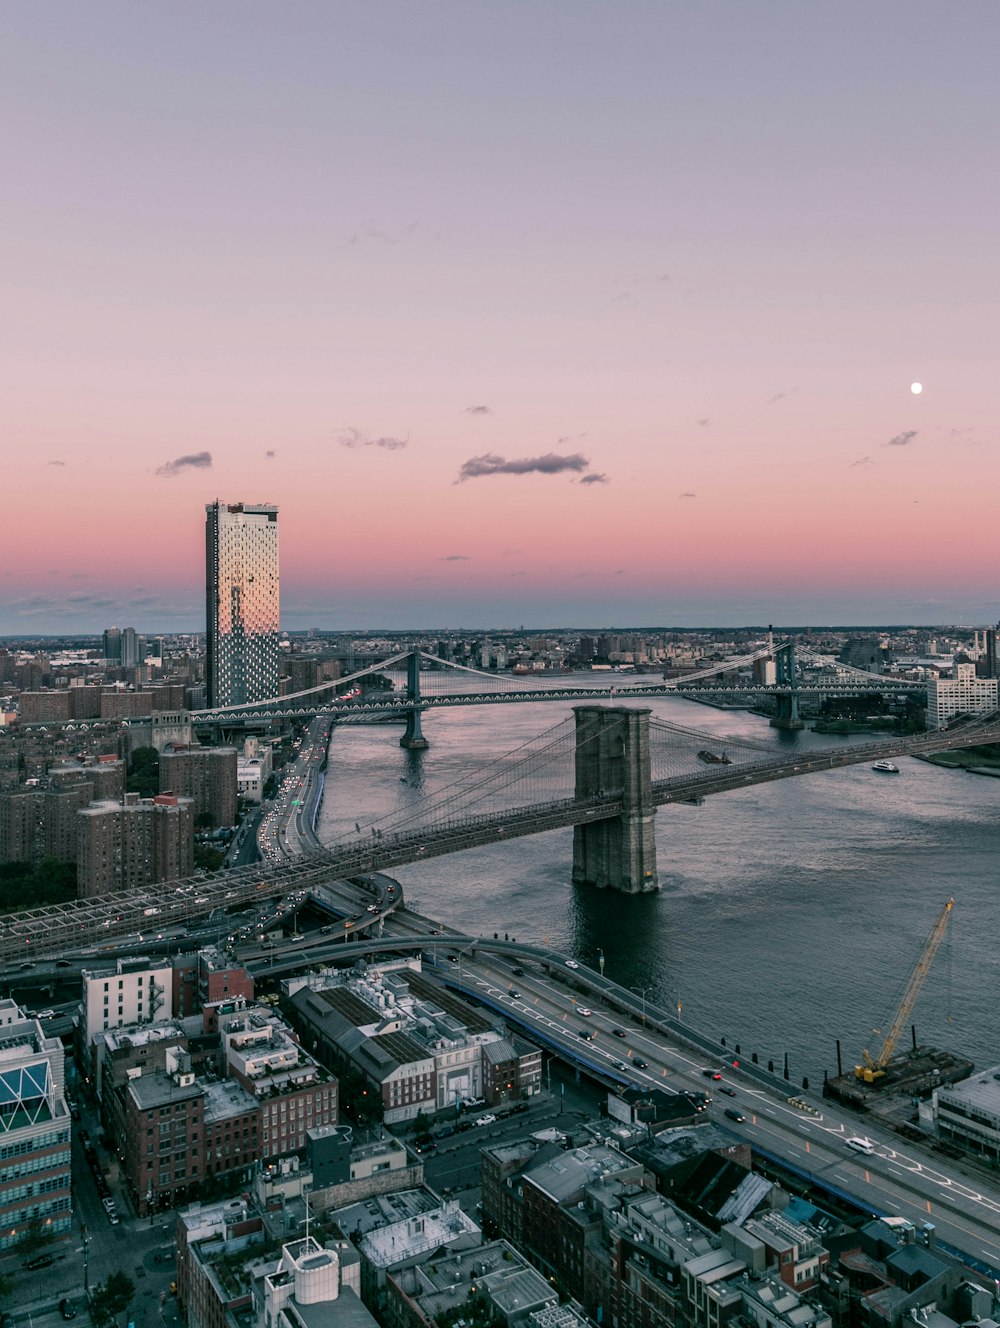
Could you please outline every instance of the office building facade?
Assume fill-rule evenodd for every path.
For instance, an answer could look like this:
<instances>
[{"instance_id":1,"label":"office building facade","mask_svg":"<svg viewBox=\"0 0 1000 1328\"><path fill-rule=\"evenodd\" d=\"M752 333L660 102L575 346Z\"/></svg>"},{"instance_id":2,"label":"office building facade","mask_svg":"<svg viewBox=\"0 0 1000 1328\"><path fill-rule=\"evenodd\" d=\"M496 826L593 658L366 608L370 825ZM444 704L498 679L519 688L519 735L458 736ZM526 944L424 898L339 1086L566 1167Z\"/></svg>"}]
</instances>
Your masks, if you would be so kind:
<instances>
[{"instance_id":1,"label":"office building facade","mask_svg":"<svg viewBox=\"0 0 1000 1328\"><path fill-rule=\"evenodd\" d=\"M256 702L277 696L279 688L278 634L279 630L278 510L271 505L229 504L217 501L206 506L206 637L208 702L210 707Z\"/></svg>"}]
</instances>

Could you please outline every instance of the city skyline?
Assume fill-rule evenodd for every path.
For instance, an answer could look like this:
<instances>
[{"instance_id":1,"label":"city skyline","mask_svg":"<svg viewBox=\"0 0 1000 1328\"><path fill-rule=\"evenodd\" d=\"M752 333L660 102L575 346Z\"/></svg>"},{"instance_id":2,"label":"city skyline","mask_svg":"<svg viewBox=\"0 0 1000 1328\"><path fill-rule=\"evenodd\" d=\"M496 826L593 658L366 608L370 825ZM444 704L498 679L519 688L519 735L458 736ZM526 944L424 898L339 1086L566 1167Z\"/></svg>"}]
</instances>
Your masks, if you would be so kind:
<instances>
[{"instance_id":1,"label":"city skyline","mask_svg":"<svg viewBox=\"0 0 1000 1328\"><path fill-rule=\"evenodd\" d=\"M982 6L955 16L935 3L740 6L643 3L622 15L586 2L527 11L472 2L426 12L398 2L330 7L305 1L291 19L261 4L191 11L110 3L93 12L8 6L0 105L20 132L9 137L5 319L8 377L1 437L10 494L0 546L0 634L101 630L118 616L144 631L201 630L201 509L220 494L282 509L283 629L553 627L592 623L993 623L999 614L992 567L993 493L997 485L995 249L989 224L1000 199L990 145L1000 13Z\"/></svg>"}]
</instances>

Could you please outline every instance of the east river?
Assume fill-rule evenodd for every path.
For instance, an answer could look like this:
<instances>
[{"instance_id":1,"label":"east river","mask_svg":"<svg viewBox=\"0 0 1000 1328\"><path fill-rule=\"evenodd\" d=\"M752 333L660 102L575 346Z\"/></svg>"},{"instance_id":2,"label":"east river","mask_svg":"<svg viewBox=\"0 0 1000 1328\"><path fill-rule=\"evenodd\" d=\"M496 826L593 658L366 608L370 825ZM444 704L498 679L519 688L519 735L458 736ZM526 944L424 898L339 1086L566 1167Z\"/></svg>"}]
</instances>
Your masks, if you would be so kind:
<instances>
[{"instance_id":1,"label":"east river","mask_svg":"<svg viewBox=\"0 0 1000 1328\"><path fill-rule=\"evenodd\" d=\"M946 899L956 898L949 935L939 951L914 1012L919 1040L963 1052L981 1068L1000 1063L1000 997L996 951L1000 929L1000 781L901 758L899 776L876 774L868 764L798 777L707 798L701 806L667 806L657 812L658 894L633 897L571 885L572 830L553 831L398 869L408 903L463 932L551 944L595 968L602 950L608 977L640 991L715 1038L780 1068L787 1051L791 1080L818 1087L824 1070L836 1071L835 1039L841 1038L845 1070L866 1046L876 1053L910 974ZM569 704L546 702L430 711L423 717L429 751L401 750L399 725L343 726L334 731L319 833L325 843L356 837L372 819L409 813L418 817L446 791L490 776L500 758L569 716ZM716 735L716 751L739 737L793 749L863 741L826 735L777 733L761 717L666 698L634 702L652 707L653 716ZM570 770L552 771L552 797L570 792Z\"/></svg>"}]
</instances>

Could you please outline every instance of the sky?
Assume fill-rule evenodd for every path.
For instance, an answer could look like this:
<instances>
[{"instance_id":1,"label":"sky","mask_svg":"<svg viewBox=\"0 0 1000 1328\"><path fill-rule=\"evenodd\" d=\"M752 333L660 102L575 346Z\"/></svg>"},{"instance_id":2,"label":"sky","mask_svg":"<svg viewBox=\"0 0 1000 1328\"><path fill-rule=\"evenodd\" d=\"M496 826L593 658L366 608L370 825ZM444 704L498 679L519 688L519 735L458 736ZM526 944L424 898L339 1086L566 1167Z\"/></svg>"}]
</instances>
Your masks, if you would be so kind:
<instances>
[{"instance_id":1,"label":"sky","mask_svg":"<svg viewBox=\"0 0 1000 1328\"><path fill-rule=\"evenodd\" d=\"M376 0L53 3L11 0L0 8L1 221L0 634L101 630L112 622L151 631L198 630L204 625L204 504L216 498L280 505L282 625L339 629L656 624L994 622L1000 614L995 555L1000 459L998 272L1000 7L993 1L855 0L628 0Z\"/></svg>"}]
</instances>

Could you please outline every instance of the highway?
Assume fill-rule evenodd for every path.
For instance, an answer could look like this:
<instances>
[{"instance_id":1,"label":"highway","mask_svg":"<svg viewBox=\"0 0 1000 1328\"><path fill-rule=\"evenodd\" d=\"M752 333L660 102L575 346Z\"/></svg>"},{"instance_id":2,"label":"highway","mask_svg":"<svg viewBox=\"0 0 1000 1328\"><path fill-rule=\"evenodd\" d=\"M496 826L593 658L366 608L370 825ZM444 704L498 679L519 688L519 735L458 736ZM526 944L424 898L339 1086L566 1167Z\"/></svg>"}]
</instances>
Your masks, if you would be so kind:
<instances>
[{"instance_id":1,"label":"highway","mask_svg":"<svg viewBox=\"0 0 1000 1328\"><path fill-rule=\"evenodd\" d=\"M667 1015L647 1005L645 1027L638 1009L631 1015L608 1006L608 995L625 1006L639 1006L637 997L584 968L568 969L564 959L541 960L491 954L491 942L475 942L476 960L462 955L461 971L441 954L427 956L452 970L444 974L449 986L473 996L486 1006L503 1011L507 1020L541 1043L563 1047L569 1058L593 1069L610 1082L629 1082L671 1090L712 1091L711 1118L734 1136L814 1177L816 1181L880 1214L905 1217L919 1226L933 1222L938 1240L973 1257L1000 1277L1000 1191L983 1179L942 1164L867 1121L862 1122L819 1098L798 1096L811 1110L793 1104L782 1089L754 1081L746 1071L701 1053L651 1027ZM852 1151L845 1141L860 1135L875 1146L871 1156ZM747 1119L739 1123L724 1116L726 1107L739 1109ZM705 1076L704 1070L722 1073L721 1082ZM595 1032L589 1041L579 1037L581 1029Z\"/></svg>"}]
</instances>

